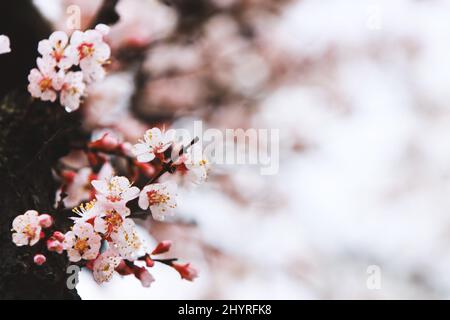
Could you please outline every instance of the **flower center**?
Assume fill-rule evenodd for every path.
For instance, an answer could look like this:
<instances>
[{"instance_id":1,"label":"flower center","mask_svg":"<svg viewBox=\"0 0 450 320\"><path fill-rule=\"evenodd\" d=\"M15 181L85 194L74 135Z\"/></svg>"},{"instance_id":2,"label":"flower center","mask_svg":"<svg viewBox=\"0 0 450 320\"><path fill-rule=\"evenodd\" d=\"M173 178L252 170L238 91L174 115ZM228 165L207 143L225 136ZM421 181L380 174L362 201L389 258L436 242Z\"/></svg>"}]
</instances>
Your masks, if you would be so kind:
<instances>
[{"instance_id":1,"label":"flower center","mask_svg":"<svg viewBox=\"0 0 450 320\"><path fill-rule=\"evenodd\" d=\"M122 221L123 221L122 217L114 210L106 216L105 219L106 222L114 228L112 229L116 229L122 225Z\"/></svg>"},{"instance_id":2,"label":"flower center","mask_svg":"<svg viewBox=\"0 0 450 320\"><path fill-rule=\"evenodd\" d=\"M78 50L80 58L81 59L92 56L95 50L93 44L91 43L83 43L78 46Z\"/></svg>"},{"instance_id":3,"label":"flower center","mask_svg":"<svg viewBox=\"0 0 450 320\"><path fill-rule=\"evenodd\" d=\"M64 56L64 48L57 44L56 48L53 51L52 55L56 62L60 62L60 61Z\"/></svg>"},{"instance_id":4,"label":"flower center","mask_svg":"<svg viewBox=\"0 0 450 320\"><path fill-rule=\"evenodd\" d=\"M31 226L30 224L26 225L22 232L30 239L33 239L35 237L36 233L36 228Z\"/></svg>"},{"instance_id":5,"label":"flower center","mask_svg":"<svg viewBox=\"0 0 450 320\"><path fill-rule=\"evenodd\" d=\"M170 200L170 197L164 194L159 193L155 191L148 191L147 194L150 205L154 205L158 204L167 203L168 200Z\"/></svg>"},{"instance_id":6,"label":"flower center","mask_svg":"<svg viewBox=\"0 0 450 320\"><path fill-rule=\"evenodd\" d=\"M88 239L86 238L82 238L84 239L78 239L75 244L74 247L74 249L78 251L81 255L86 251L89 249Z\"/></svg>"},{"instance_id":7,"label":"flower center","mask_svg":"<svg viewBox=\"0 0 450 320\"><path fill-rule=\"evenodd\" d=\"M52 84L52 83L51 79L47 78L43 78L39 83L39 84L41 91L45 91L51 88Z\"/></svg>"}]
</instances>

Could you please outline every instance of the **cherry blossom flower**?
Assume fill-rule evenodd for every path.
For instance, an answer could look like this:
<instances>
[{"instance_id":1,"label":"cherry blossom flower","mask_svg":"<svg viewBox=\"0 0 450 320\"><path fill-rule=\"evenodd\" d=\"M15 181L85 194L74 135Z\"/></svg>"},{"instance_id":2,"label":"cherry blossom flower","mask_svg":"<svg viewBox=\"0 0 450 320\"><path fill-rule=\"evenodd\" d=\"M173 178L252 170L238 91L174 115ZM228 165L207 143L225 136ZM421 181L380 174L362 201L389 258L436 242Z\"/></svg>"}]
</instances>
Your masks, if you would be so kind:
<instances>
[{"instance_id":1,"label":"cherry blossom flower","mask_svg":"<svg viewBox=\"0 0 450 320\"><path fill-rule=\"evenodd\" d=\"M66 33L61 31L55 31L50 35L49 39L46 39L39 42L38 47L38 51L43 57L45 59L53 60L55 65L59 68L63 70L69 69L76 61L76 52L72 46L68 46L68 37Z\"/></svg>"},{"instance_id":2,"label":"cherry blossom flower","mask_svg":"<svg viewBox=\"0 0 450 320\"><path fill-rule=\"evenodd\" d=\"M13 232L12 238L13 242L18 246L28 245L32 246L38 242L40 238L40 234L42 229L39 220L39 215L37 211L33 210L28 210L22 215L17 216L13 221L12 225L14 233Z\"/></svg>"},{"instance_id":3,"label":"cherry blossom flower","mask_svg":"<svg viewBox=\"0 0 450 320\"><path fill-rule=\"evenodd\" d=\"M78 109L86 87L85 83L83 81L83 73L78 71L79 72L69 72L65 75L63 84L61 89L60 98L61 105L64 106L67 112L71 112Z\"/></svg>"},{"instance_id":4,"label":"cherry blossom flower","mask_svg":"<svg viewBox=\"0 0 450 320\"><path fill-rule=\"evenodd\" d=\"M10 45L10 41L8 37L4 35L0 35L0 54L3 54L11 52Z\"/></svg>"},{"instance_id":5,"label":"cherry blossom flower","mask_svg":"<svg viewBox=\"0 0 450 320\"><path fill-rule=\"evenodd\" d=\"M62 83L61 75L58 75L54 69L52 63L47 59L37 58L37 63L38 67L31 70L28 76L29 83L28 90L33 97L38 98L44 101L49 101L54 102L57 97L56 91L61 89Z\"/></svg>"},{"instance_id":6,"label":"cherry blossom flower","mask_svg":"<svg viewBox=\"0 0 450 320\"><path fill-rule=\"evenodd\" d=\"M175 174L162 177L162 181L173 181L180 185L189 188L193 186L197 186L205 182L209 175L211 169L211 165L209 160L204 157L199 157L198 156L199 160L193 160L193 156L194 152L185 153L178 158L174 163L176 169Z\"/></svg>"},{"instance_id":7,"label":"cherry blossom flower","mask_svg":"<svg viewBox=\"0 0 450 320\"><path fill-rule=\"evenodd\" d=\"M77 50L76 63L79 64L85 79L88 83L104 79L105 73L103 66L108 61L111 52L109 46L104 42L103 37L106 29L102 27L98 27L97 30L88 30L84 32L78 30L73 33L71 37L70 44Z\"/></svg>"},{"instance_id":8,"label":"cherry blossom flower","mask_svg":"<svg viewBox=\"0 0 450 320\"><path fill-rule=\"evenodd\" d=\"M193 184L197 185L201 184L207 180L210 170L211 166L210 162L206 159L200 159L202 160L193 161L193 160L185 162L185 165L187 169L189 180Z\"/></svg>"},{"instance_id":9,"label":"cherry blossom flower","mask_svg":"<svg viewBox=\"0 0 450 320\"><path fill-rule=\"evenodd\" d=\"M95 180L91 182L95 189L97 198L100 201L108 201L114 203L125 203L129 201L138 197L139 193L139 188L132 186L130 182L126 177L120 176L115 176L107 180L108 179L99 180Z\"/></svg>"},{"instance_id":10,"label":"cherry blossom flower","mask_svg":"<svg viewBox=\"0 0 450 320\"><path fill-rule=\"evenodd\" d=\"M176 199L177 195L176 193L177 189L177 185L172 182L166 182L164 183L160 183L148 185L142 189L140 194L138 203L140 208L144 210L150 208L153 218L157 220L164 220L165 216L170 216L174 214L174 210L177 206Z\"/></svg>"},{"instance_id":11,"label":"cherry blossom flower","mask_svg":"<svg viewBox=\"0 0 450 320\"><path fill-rule=\"evenodd\" d=\"M130 210L126 207L124 207L123 210L117 210L114 208L108 208L104 211L103 211L101 215L97 216L94 221L94 227L95 231L103 234L108 237L114 232L118 232L119 228L123 225L126 216L130 215Z\"/></svg>"},{"instance_id":12,"label":"cherry blossom flower","mask_svg":"<svg viewBox=\"0 0 450 320\"><path fill-rule=\"evenodd\" d=\"M73 226L73 230L66 233L65 235L65 239L63 243L64 247L68 254L69 260L73 262L77 262L83 259L88 260L95 259L99 253L101 241L101 237L95 232L93 227L91 224L83 222L78 222Z\"/></svg>"},{"instance_id":13,"label":"cherry blossom flower","mask_svg":"<svg viewBox=\"0 0 450 320\"><path fill-rule=\"evenodd\" d=\"M129 260L136 260L138 252L141 249L142 245L141 241L138 236L135 227L135 222L131 219L125 219L120 228L115 231L111 233L111 238L114 246L119 253L122 258Z\"/></svg>"},{"instance_id":14,"label":"cherry blossom flower","mask_svg":"<svg viewBox=\"0 0 450 320\"><path fill-rule=\"evenodd\" d=\"M144 140L140 140L139 143L135 144L133 151L139 162L149 162L153 160L157 154L161 153L167 150L173 142L175 132L174 130L162 131L158 128L153 128L146 131L144 136Z\"/></svg>"},{"instance_id":15,"label":"cherry blossom flower","mask_svg":"<svg viewBox=\"0 0 450 320\"><path fill-rule=\"evenodd\" d=\"M110 281L114 273L115 268L118 267L122 259L120 257L116 251L109 248L108 250L99 255L95 261L93 265L93 275L95 280L98 284L105 282Z\"/></svg>"}]
</instances>

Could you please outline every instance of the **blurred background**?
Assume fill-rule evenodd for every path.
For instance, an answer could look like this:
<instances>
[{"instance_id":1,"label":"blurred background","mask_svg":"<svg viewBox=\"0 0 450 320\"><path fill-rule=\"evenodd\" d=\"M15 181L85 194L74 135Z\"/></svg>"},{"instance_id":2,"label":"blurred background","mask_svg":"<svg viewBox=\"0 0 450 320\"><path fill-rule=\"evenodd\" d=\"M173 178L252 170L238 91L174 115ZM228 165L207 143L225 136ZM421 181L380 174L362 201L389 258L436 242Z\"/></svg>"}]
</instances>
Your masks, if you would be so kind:
<instances>
[{"instance_id":1,"label":"blurred background","mask_svg":"<svg viewBox=\"0 0 450 320\"><path fill-rule=\"evenodd\" d=\"M92 88L83 109L86 130L112 130L134 143L148 127L163 124L167 127L190 128L194 120L202 120L209 128L271 128L280 130L280 169L277 175L261 176L258 166L226 166L213 170L209 182L194 190L181 190L182 201L173 224L148 222L139 226L150 242L167 239L175 241L174 254L192 262L201 273L194 283L183 281L170 269L158 265L153 271L156 280L148 290L131 277L115 277L112 282L98 286L86 271L82 272L78 291L83 299L384 299L450 298L450 147L447 142L450 130L450 1L440 0L335 0L120 0L117 9L121 19L111 30L108 40L114 52L107 79ZM77 5L81 10L81 27L86 28L102 1L41 0L34 2L57 29L67 30L68 6ZM369 286L371 266L375 266L379 276L379 287Z\"/></svg>"}]
</instances>

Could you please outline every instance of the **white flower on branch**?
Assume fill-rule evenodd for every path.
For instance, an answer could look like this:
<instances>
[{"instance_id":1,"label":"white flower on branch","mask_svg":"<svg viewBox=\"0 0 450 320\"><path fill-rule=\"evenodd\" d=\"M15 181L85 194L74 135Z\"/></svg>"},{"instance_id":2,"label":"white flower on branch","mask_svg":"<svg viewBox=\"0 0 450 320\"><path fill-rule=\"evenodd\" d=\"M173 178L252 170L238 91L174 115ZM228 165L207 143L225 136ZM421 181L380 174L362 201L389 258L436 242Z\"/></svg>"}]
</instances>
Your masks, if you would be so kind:
<instances>
[{"instance_id":1,"label":"white flower on branch","mask_svg":"<svg viewBox=\"0 0 450 320\"><path fill-rule=\"evenodd\" d=\"M79 108L80 102L85 90L86 85L83 81L83 72L68 72L64 78L64 82L62 86L60 97L60 102L65 108L67 112L71 112Z\"/></svg>"},{"instance_id":2,"label":"white flower on branch","mask_svg":"<svg viewBox=\"0 0 450 320\"><path fill-rule=\"evenodd\" d=\"M107 63L111 53L109 45L105 43L103 37L105 32L107 32L105 28L97 26L96 30L88 30L84 32L78 30L73 33L71 37L70 44L76 49L77 53L75 57L77 65L79 63L80 67L83 72L85 81L89 83L103 79L105 75L103 65ZM103 30L102 32L97 29Z\"/></svg>"},{"instance_id":3,"label":"white flower on branch","mask_svg":"<svg viewBox=\"0 0 450 320\"><path fill-rule=\"evenodd\" d=\"M37 58L37 64L38 68L35 68L30 71L28 78L29 81L28 90L34 98L39 98L43 101L49 101L54 102L57 97L57 91L61 89L62 83L61 75L57 74L50 60L49 59Z\"/></svg>"},{"instance_id":4,"label":"white flower on branch","mask_svg":"<svg viewBox=\"0 0 450 320\"><path fill-rule=\"evenodd\" d=\"M116 251L112 249L108 249L108 250L99 255L95 261L93 265L93 276L96 282L100 284L101 283L109 281L112 277L115 269L119 264L122 259L121 258Z\"/></svg>"},{"instance_id":5,"label":"white flower on branch","mask_svg":"<svg viewBox=\"0 0 450 320\"><path fill-rule=\"evenodd\" d=\"M106 201L114 203L125 203L129 201L138 197L139 193L139 188L132 186L130 182L126 177L120 176L115 176L108 180L96 180L92 181L92 185L93 185L96 191L96 196L98 200L104 202Z\"/></svg>"},{"instance_id":6,"label":"white flower on branch","mask_svg":"<svg viewBox=\"0 0 450 320\"><path fill-rule=\"evenodd\" d=\"M38 212L34 210L28 210L22 215L17 216L13 221L12 225L14 233L13 232L12 238L13 242L18 246L28 245L32 246L38 242L40 238L41 228Z\"/></svg>"},{"instance_id":7,"label":"white flower on branch","mask_svg":"<svg viewBox=\"0 0 450 320\"><path fill-rule=\"evenodd\" d=\"M138 252L142 247L142 243L138 235L136 230L134 221L131 219L125 219L122 225L115 231L111 233L111 238L114 246L119 253L122 258L126 259L131 261L136 259Z\"/></svg>"},{"instance_id":8,"label":"white flower on branch","mask_svg":"<svg viewBox=\"0 0 450 320\"><path fill-rule=\"evenodd\" d=\"M150 208L153 218L160 221L164 220L166 216L170 216L174 215L174 210L177 206L176 197L177 199L177 184L170 182L166 182L164 183L158 183L145 186L142 190L140 194L138 203L141 209L145 210Z\"/></svg>"},{"instance_id":9,"label":"white flower on branch","mask_svg":"<svg viewBox=\"0 0 450 320\"><path fill-rule=\"evenodd\" d=\"M144 140L140 140L139 143L134 145L133 152L139 162L149 162L153 160L157 154L163 153L165 151L172 145L174 137L175 132L174 130L162 131L157 127L147 130L144 136Z\"/></svg>"},{"instance_id":10,"label":"white flower on branch","mask_svg":"<svg viewBox=\"0 0 450 320\"><path fill-rule=\"evenodd\" d=\"M38 45L38 51L43 57L45 59L54 63L59 69L64 70L68 69L76 63L76 53L73 47L68 44L68 37L66 33L61 31L55 31L50 35L49 39L41 40Z\"/></svg>"},{"instance_id":11,"label":"white flower on branch","mask_svg":"<svg viewBox=\"0 0 450 320\"><path fill-rule=\"evenodd\" d=\"M79 222L74 224L73 230L66 233L65 236L64 243L63 241L64 248L67 252L70 261L74 262L78 262L82 259L88 260L95 259L99 253L101 241L101 237L95 232L93 227L91 224L83 222Z\"/></svg>"}]
</instances>

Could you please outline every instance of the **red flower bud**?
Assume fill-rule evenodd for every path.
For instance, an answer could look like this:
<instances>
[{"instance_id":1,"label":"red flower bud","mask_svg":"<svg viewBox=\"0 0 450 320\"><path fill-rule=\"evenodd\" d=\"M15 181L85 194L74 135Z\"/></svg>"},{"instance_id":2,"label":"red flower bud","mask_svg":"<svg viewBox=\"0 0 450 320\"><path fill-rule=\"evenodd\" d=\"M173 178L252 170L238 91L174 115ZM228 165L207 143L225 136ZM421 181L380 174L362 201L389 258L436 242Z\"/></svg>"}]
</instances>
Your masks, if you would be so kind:
<instances>
[{"instance_id":1,"label":"red flower bud","mask_svg":"<svg viewBox=\"0 0 450 320\"><path fill-rule=\"evenodd\" d=\"M126 276L124 275L129 275L134 273L133 269L128 266L125 262L126 261L122 260L121 261L118 266L117 266L115 270L121 275Z\"/></svg>"},{"instance_id":2,"label":"red flower bud","mask_svg":"<svg viewBox=\"0 0 450 320\"><path fill-rule=\"evenodd\" d=\"M173 268L178 271L181 276L182 279L185 279L189 281L193 281L195 279L194 278L198 277L198 273L197 270L190 266L190 263L182 264L180 264L173 262L172 265Z\"/></svg>"},{"instance_id":3,"label":"red flower bud","mask_svg":"<svg viewBox=\"0 0 450 320\"><path fill-rule=\"evenodd\" d=\"M153 277L148 271L145 267L136 267L134 273L137 279L138 278L140 280L143 287L150 287L151 283L155 281Z\"/></svg>"},{"instance_id":4,"label":"red flower bud","mask_svg":"<svg viewBox=\"0 0 450 320\"><path fill-rule=\"evenodd\" d=\"M52 235L52 237L56 240L61 241L59 242L63 242L65 238L65 236L62 232L58 231L55 231Z\"/></svg>"},{"instance_id":5,"label":"red flower bud","mask_svg":"<svg viewBox=\"0 0 450 320\"><path fill-rule=\"evenodd\" d=\"M62 243L60 241L53 239L55 238L51 238L47 240L47 248L49 251L53 251L59 253L57 254L61 254L62 253L64 248Z\"/></svg>"},{"instance_id":6,"label":"red flower bud","mask_svg":"<svg viewBox=\"0 0 450 320\"><path fill-rule=\"evenodd\" d=\"M46 214L42 214L38 216L39 222L42 228L48 228L52 226L53 224L53 219L50 215Z\"/></svg>"},{"instance_id":7,"label":"red flower bud","mask_svg":"<svg viewBox=\"0 0 450 320\"><path fill-rule=\"evenodd\" d=\"M41 265L45 263L46 261L46 257L44 255L40 254L36 254L33 259L33 260L35 264L40 266Z\"/></svg>"},{"instance_id":8,"label":"red flower bud","mask_svg":"<svg viewBox=\"0 0 450 320\"><path fill-rule=\"evenodd\" d=\"M101 138L92 142L88 144L88 147L92 149L96 149L102 151L110 151L114 150L118 147L119 143L118 140L107 133L105 133Z\"/></svg>"},{"instance_id":9,"label":"red flower bud","mask_svg":"<svg viewBox=\"0 0 450 320\"><path fill-rule=\"evenodd\" d=\"M154 255L156 255L168 252L170 250L172 243L173 242L169 240L165 240L158 243L158 244L151 254Z\"/></svg>"},{"instance_id":10,"label":"red flower bud","mask_svg":"<svg viewBox=\"0 0 450 320\"><path fill-rule=\"evenodd\" d=\"M151 256L147 255L145 256L145 260L147 267L153 267L154 265L154 261L149 257Z\"/></svg>"}]
</instances>

